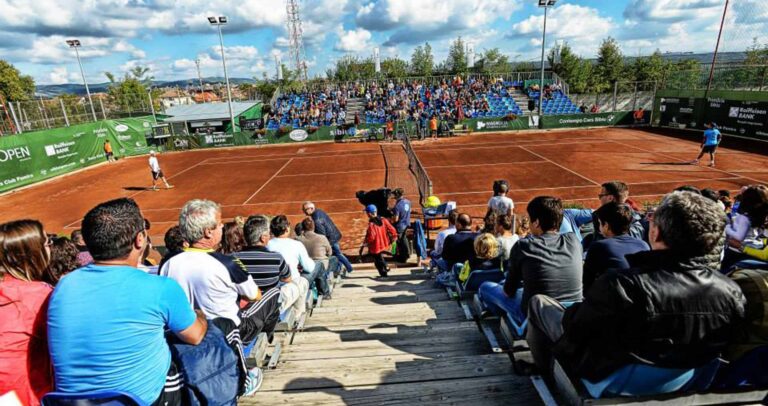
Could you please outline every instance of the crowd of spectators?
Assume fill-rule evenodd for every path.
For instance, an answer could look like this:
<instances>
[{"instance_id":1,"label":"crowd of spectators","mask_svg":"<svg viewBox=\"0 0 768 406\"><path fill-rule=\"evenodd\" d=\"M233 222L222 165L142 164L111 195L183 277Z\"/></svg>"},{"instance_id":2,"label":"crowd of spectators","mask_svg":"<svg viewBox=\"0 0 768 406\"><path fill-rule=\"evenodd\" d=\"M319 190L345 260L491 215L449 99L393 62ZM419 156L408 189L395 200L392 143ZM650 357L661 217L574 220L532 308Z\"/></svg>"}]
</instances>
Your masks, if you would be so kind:
<instances>
[{"instance_id":1,"label":"crowd of spectators","mask_svg":"<svg viewBox=\"0 0 768 406\"><path fill-rule=\"evenodd\" d=\"M269 127L274 128L284 125L289 125L293 127L314 127L336 125L343 125L346 120L346 111L348 95L346 86L335 89L328 87L322 90L301 93L291 92L279 96L275 102L274 111L266 114L265 121Z\"/></svg>"},{"instance_id":2,"label":"crowd of spectators","mask_svg":"<svg viewBox=\"0 0 768 406\"><path fill-rule=\"evenodd\" d=\"M511 213L514 206L506 195L506 182L496 180L483 224L475 227L469 215L455 211L448 214L449 227L438 234L430 259L438 283L453 288L455 281L464 282L476 271L498 270L501 282L484 281L476 292L484 311L478 317L505 316L519 326L527 326L525 337L535 362L517 361L518 371L551 375L555 358L571 376L597 382L631 363L681 369L704 367L719 358L740 364L755 350L768 348L763 310L768 289L754 287L768 284L768 188L763 185L745 186L732 202L730 192L683 186L664 196L658 205L641 210L631 198L627 184L617 181L603 183L599 196L599 209L564 208L562 200L553 196L538 196L527 203L525 219L530 225L530 236L512 235ZM768 376L754 366L737 372L751 384L766 385ZM746 279L754 283L745 288L735 282ZM488 261L490 252L496 252L497 262ZM756 272L745 277L744 270ZM495 235L497 243L489 241Z\"/></svg>"},{"instance_id":3,"label":"crowd of spectators","mask_svg":"<svg viewBox=\"0 0 768 406\"><path fill-rule=\"evenodd\" d=\"M301 207L307 214L299 240L290 235L292 228L285 214L269 218L260 214L223 223L220 205L208 200L191 200L180 210L179 221L164 234L166 251L158 267L149 257L153 249L148 233L150 225L133 199L123 198L100 203L85 215L81 229L72 233L70 238L46 234L43 224L35 220L19 220L0 224L0 384L0 395L13 391L23 405L38 405L45 394L53 391L76 394L115 389L135 396L143 404L184 405L196 402L225 404L255 393L264 379L260 368L247 366L246 349L262 333L270 343L282 313L292 310L298 317L305 313L310 288L330 299L329 275L352 271L352 265L337 246L342 236L328 214L307 202Z\"/></svg>"}]
</instances>

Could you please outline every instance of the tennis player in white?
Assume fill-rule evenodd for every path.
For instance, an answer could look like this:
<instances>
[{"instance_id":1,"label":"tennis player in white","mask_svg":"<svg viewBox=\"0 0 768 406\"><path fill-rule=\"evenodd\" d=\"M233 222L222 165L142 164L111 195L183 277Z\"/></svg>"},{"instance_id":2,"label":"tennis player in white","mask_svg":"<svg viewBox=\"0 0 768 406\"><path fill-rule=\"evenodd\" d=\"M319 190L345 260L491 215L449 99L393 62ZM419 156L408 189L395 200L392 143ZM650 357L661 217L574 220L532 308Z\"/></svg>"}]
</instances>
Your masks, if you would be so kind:
<instances>
[{"instance_id":1,"label":"tennis player in white","mask_svg":"<svg viewBox=\"0 0 768 406\"><path fill-rule=\"evenodd\" d=\"M149 165L151 170L152 176L152 191L157 191L158 190L156 186L157 180L160 179L165 183L166 189L170 189L174 187L168 183L160 167L159 162L156 156L156 152L153 150L150 151Z\"/></svg>"}]
</instances>

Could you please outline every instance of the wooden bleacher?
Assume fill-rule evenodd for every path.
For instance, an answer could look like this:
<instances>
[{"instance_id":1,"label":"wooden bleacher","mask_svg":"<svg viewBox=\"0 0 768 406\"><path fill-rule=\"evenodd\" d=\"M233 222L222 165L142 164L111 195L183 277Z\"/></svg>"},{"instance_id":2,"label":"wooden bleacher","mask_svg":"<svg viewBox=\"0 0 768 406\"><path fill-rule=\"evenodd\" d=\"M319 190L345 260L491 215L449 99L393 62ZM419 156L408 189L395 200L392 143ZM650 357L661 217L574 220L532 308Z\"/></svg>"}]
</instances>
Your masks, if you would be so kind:
<instances>
[{"instance_id":1,"label":"wooden bleacher","mask_svg":"<svg viewBox=\"0 0 768 406\"><path fill-rule=\"evenodd\" d=\"M357 264L356 271L337 285L332 300L324 301L306 321L303 331L297 333L291 346L284 346L276 369L266 370L262 389L253 397L240 399L240 405L276 405L311 404L336 405L459 404L486 405L541 404L529 378L514 375L508 355L492 353L474 321L467 321L463 310L417 268L395 268L385 280L374 279L377 274L372 264Z\"/></svg>"}]
</instances>

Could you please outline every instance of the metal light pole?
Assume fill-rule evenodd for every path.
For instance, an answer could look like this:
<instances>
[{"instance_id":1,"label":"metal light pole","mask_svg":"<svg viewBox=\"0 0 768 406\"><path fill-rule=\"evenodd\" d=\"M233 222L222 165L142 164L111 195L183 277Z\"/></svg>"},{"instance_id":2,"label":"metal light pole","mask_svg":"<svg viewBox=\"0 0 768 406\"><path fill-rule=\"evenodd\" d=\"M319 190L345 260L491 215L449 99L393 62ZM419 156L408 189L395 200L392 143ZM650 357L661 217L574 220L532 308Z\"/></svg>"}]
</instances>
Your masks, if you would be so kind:
<instances>
[{"instance_id":1,"label":"metal light pole","mask_svg":"<svg viewBox=\"0 0 768 406\"><path fill-rule=\"evenodd\" d=\"M228 108L231 121L232 133L236 132L236 126L233 113L232 106L232 99L230 86L226 64L225 57L222 30L221 26L227 23L227 16L219 16L218 19L215 17L208 17L209 22L213 25L217 26L220 42L220 47L223 65L225 79L227 91L228 101Z\"/></svg>"},{"instance_id":2,"label":"metal light pole","mask_svg":"<svg viewBox=\"0 0 768 406\"><path fill-rule=\"evenodd\" d=\"M543 116L543 100L544 82L544 78L545 70L544 63L546 40L546 28L547 22L548 8L554 6L557 0L539 0L539 7L544 7L544 21L542 37L541 64L541 76L539 94L539 101L538 112L539 116L540 124Z\"/></svg>"},{"instance_id":3,"label":"metal light pole","mask_svg":"<svg viewBox=\"0 0 768 406\"><path fill-rule=\"evenodd\" d=\"M71 40L66 40L66 42L69 46L75 50L76 55L81 73L83 81L86 91L93 117L94 121L98 121L89 89L85 76L83 66L80 58L78 49L81 45L80 41L76 39Z\"/></svg>"},{"instance_id":4,"label":"metal light pole","mask_svg":"<svg viewBox=\"0 0 768 406\"><path fill-rule=\"evenodd\" d=\"M715 66L717 62L717 58L722 34L725 20L727 13L729 4L729 0L726 0L724 8L715 49L714 51L712 64L710 70L705 94L705 98L707 98L711 89L714 74Z\"/></svg>"}]
</instances>

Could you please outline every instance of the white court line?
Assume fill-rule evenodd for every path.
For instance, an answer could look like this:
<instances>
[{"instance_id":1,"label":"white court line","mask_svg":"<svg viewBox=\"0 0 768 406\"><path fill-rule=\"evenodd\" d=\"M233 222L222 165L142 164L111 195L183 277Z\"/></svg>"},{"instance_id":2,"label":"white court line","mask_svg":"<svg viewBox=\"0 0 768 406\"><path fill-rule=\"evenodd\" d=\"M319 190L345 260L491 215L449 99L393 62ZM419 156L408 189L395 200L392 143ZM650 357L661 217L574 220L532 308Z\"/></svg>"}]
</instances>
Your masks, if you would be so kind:
<instances>
[{"instance_id":1,"label":"white court line","mask_svg":"<svg viewBox=\"0 0 768 406\"><path fill-rule=\"evenodd\" d=\"M218 165L222 164L245 163L251 162L274 161L283 161L291 159L287 157L283 158L252 158L254 159L240 160L218 161L213 161L218 158L210 158L205 161L211 161L200 164L203 165Z\"/></svg>"},{"instance_id":2,"label":"white court line","mask_svg":"<svg viewBox=\"0 0 768 406\"><path fill-rule=\"evenodd\" d=\"M357 173L368 172L380 172L386 169L384 168L377 168L379 169L359 170L352 171L332 172L308 173L292 174L280 175L277 177L285 177L306 176L332 175L343 174Z\"/></svg>"},{"instance_id":3,"label":"white court line","mask_svg":"<svg viewBox=\"0 0 768 406\"><path fill-rule=\"evenodd\" d=\"M290 158L280 169L273 174L271 178L270 178L255 192L242 204L244 205L246 204L257 194L269 183L275 178L276 178L279 173L293 161L293 158Z\"/></svg>"},{"instance_id":4,"label":"white court line","mask_svg":"<svg viewBox=\"0 0 768 406\"><path fill-rule=\"evenodd\" d=\"M459 150L487 149L510 148L519 147L552 146L582 144L586 142L607 142L609 141L598 139L581 139L571 138L562 140L571 141L574 142L562 142L558 143L544 142L534 140L530 143L521 144L519 143L472 144L464 144L467 146L458 146L451 148L415 148L417 154L424 152L440 151Z\"/></svg>"},{"instance_id":5,"label":"white court line","mask_svg":"<svg viewBox=\"0 0 768 406\"><path fill-rule=\"evenodd\" d=\"M541 155L530 150L523 146L520 146L520 148L551 163L554 165L559 167L575 175L596 185L600 187L600 184L591 179L584 176L553 161Z\"/></svg>"},{"instance_id":6,"label":"white court line","mask_svg":"<svg viewBox=\"0 0 768 406\"><path fill-rule=\"evenodd\" d=\"M656 152L648 150L618 141L612 141L615 143L642 151L653 154L657 154L676 161L679 162L688 162L688 160L678 158L667 154L662 152ZM753 178L746 176L742 176L738 174L726 171L721 169L709 167L704 168L707 169L719 172L733 176L751 180L756 182L760 184L764 183L763 181Z\"/></svg>"},{"instance_id":7,"label":"white court line","mask_svg":"<svg viewBox=\"0 0 768 406\"><path fill-rule=\"evenodd\" d=\"M334 157L342 155L354 156L361 155L359 156L374 155L380 155L380 153L367 152L361 153L349 153L349 151L329 151L332 153L320 152L301 154L296 153L292 154L266 155L245 155L233 157L236 159L251 159L258 160L256 159L269 160L281 160L293 158L296 159L311 159L329 157ZM223 160L232 159L229 157L213 157L208 159L213 163L227 163L221 161Z\"/></svg>"},{"instance_id":8,"label":"white court line","mask_svg":"<svg viewBox=\"0 0 768 406\"><path fill-rule=\"evenodd\" d=\"M425 166L424 169L439 168L454 168L461 167L459 168L471 167L490 166L503 165L526 164L547 163L543 159L538 161L529 161L507 162L492 163L474 164L451 165L431 166Z\"/></svg>"}]
</instances>

